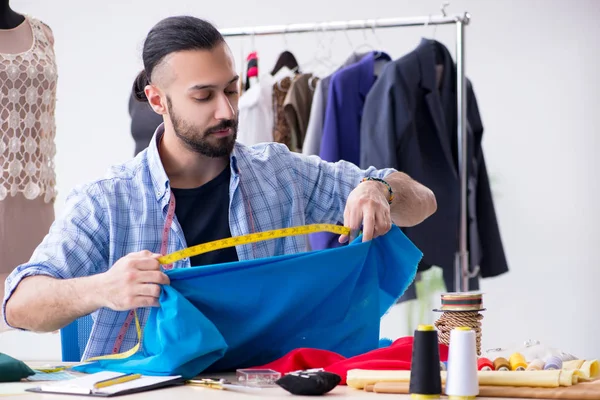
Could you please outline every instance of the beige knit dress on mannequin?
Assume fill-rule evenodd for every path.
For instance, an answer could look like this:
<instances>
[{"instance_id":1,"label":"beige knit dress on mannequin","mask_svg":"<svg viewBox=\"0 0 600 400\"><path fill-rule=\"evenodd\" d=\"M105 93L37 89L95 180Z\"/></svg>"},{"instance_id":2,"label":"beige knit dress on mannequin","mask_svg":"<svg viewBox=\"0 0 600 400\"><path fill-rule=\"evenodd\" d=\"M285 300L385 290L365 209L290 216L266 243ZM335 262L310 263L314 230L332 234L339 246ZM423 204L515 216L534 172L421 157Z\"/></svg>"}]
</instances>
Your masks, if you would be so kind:
<instances>
[{"instance_id":1,"label":"beige knit dress on mannequin","mask_svg":"<svg viewBox=\"0 0 600 400\"><path fill-rule=\"evenodd\" d=\"M28 261L35 249L47 234L54 219L55 181L54 160L55 150L55 113L57 73L52 33L49 27L37 19L26 16L24 22L12 30L0 30L0 283L0 296L4 298L4 282L7 275L17 266ZM4 323L0 322L0 332Z\"/></svg>"}]
</instances>

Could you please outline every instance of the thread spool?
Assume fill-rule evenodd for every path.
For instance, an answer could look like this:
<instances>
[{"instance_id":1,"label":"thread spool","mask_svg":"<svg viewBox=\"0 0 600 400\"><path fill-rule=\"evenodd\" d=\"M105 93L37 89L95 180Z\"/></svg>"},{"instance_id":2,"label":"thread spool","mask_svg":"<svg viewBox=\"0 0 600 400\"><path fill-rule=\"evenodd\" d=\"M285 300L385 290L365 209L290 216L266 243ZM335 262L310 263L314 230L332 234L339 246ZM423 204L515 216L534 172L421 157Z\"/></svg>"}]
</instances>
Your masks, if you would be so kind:
<instances>
[{"instance_id":1,"label":"thread spool","mask_svg":"<svg viewBox=\"0 0 600 400\"><path fill-rule=\"evenodd\" d=\"M528 371L533 371L540 370L544 369L545 364L543 360L539 359L534 359L529 364L526 369Z\"/></svg>"},{"instance_id":2,"label":"thread spool","mask_svg":"<svg viewBox=\"0 0 600 400\"><path fill-rule=\"evenodd\" d=\"M510 371L510 366L509 361L502 357L499 357L494 360L493 365L494 363L494 369L497 371Z\"/></svg>"},{"instance_id":3,"label":"thread spool","mask_svg":"<svg viewBox=\"0 0 600 400\"><path fill-rule=\"evenodd\" d=\"M468 292L464 293L446 293L441 295L441 308L432 310L443 313L435 323L438 333L440 343L450 345L450 335L452 330L457 327L468 327L475 331L476 335L476 347L477 355L481 356L481 342L482 338L481 331L481 322L483 315L479 312L484 310L482 302L482 293L474 292Z\"/></svg>"},{"instance_id":4,"label":"thread spool","mask_svg":"<svg viewBox=\"0 0 600 400\"><path fill-rule=\"evenodd\" d=\"M544 370L558 370L562 369L562 367L563 363L561 359L555 356L552 356L547 359L545 364L544 366Z\"/></svg>"},{"instance_id":5,"label":"thread spool","mask_svg":"<svg viewBox=\"0 0 600 400\"><path fill-rule=\"evenodd\" d=\"M412 399L417 399L421 400L428 399L439 399L441 395L442 391L440 368L440 362L437 330L431 325L419 325L414 334L413 350L412 354L409 391Z\"/></svg>"},{"instance_id":6,"label":"thread spool","mask_svg":"<svg viewBox=\"0 0 600 400\"><path fill-rule=\"evenodd\" d=\"M509 359L510 369L513 371L525 371L527 367L527 363L525 360L524 356L520 353L512 353Z\"/></svg>"},{"instance_id":7,"label":"thread spool","mask_svg":"<svg viewBox=\"0 0 600 400\"><path fill-rule=\"evenodd\" d=\"M478 370L483 371L491 371L495 370L493 362L487 358L483 357L482 357L480 358L479 358L477 363L478 365Z\"/></svg>"},{"instance_id":8,"label":"thread spool","mask_svg":"<svg viewBox=\"0 0 600 400\"><path fill-rule=\"evenodd\" d=\"M476 332L469 327L456 327L451 332L448 363L445 391L448 396L449 400L474 400L479 393L476 341Z\"/></svg>"},{"instance_id":9,"label":"thread spool","mask_svg":"<svg viewBox=\"0 0 600 400\"><path fill-rule=\"evenodd\" d=\"M440 362L440 371L447 371L447 362Z\"/></svg>"}]
</instances>

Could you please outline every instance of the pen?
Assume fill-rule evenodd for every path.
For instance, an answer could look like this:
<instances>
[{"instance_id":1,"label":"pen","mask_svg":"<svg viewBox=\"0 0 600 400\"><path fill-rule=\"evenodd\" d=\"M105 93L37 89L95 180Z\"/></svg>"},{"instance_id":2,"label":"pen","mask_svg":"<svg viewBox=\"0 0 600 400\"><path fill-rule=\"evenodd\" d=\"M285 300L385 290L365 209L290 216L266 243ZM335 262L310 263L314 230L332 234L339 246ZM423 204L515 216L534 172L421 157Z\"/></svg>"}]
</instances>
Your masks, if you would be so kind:
<instances>
[{"instance_id":1,"label":"pen","mask_svg":"<svg viewBox=\"0 0 600 400\"><path fill-rule=\"evenodd\" d=\"M97 382L93 385L94 389L98 389L130 381L137 379L141 377L141 374L137 373L139 374L126 374L115 377Z\"/></svg>"}]
</instances>

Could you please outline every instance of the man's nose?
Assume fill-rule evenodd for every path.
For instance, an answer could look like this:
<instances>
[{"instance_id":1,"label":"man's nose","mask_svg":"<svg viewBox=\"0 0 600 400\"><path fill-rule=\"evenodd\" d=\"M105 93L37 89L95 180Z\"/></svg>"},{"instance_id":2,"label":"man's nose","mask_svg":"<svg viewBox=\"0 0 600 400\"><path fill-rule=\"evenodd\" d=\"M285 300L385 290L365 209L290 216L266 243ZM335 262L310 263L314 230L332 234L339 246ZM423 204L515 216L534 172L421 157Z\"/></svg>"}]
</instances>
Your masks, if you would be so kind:
<instances>
[{"instance_id":1,"label":"man's nose","mask_svg":"<svg viewBox=\"0 0 600 400\"><path fill-rule=\"evenodd\" d=\"M218 99L217 107L215 111L215 119L220 120L231 120L234 118L235 114L234 108L230 98L227 95L223 94Z\"/></svg>"}]
</instances>

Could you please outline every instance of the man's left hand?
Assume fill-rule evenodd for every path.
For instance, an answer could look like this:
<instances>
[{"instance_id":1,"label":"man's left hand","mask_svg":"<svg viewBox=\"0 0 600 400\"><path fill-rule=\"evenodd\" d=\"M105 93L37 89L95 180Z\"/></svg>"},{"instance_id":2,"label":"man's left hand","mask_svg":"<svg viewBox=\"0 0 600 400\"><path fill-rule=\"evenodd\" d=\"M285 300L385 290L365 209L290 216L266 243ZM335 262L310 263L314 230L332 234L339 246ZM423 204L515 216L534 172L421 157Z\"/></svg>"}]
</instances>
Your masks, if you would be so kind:
<instances>
[{"instance_id":1,"label":"man's left hand","mask_svg":"<svg viewBox=\"0 0 600 400\"><path fill-rule=\"evenodd\" d=\"M390 210L390 206L387 200L388 192L384 184L376 181L366 181L360 183L350 194L348 198L344 213L344 226L349 227L351 231L350 235L341 235L339 239L339 243L345 243L355 238L362 225L363 242L371 240L376 237L386 234L391 229L392 223Z\"/></svg>"}]
</instances>

